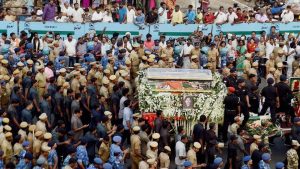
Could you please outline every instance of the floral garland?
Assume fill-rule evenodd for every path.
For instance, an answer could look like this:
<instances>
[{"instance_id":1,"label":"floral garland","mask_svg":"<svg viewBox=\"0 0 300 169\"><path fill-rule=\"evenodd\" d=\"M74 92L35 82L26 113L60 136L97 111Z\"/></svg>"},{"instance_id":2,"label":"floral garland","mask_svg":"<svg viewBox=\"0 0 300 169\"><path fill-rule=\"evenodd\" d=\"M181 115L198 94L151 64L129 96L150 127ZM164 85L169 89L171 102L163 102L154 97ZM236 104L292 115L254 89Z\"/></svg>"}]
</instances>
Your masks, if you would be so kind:
<instances>
[{"instance_id":1,"label":"floral garland","mask_svg":"<svg viewBox=\"0 0 300 169\"><path fill-rule=\"evenodd\" d=\"M163 92L157 92L153 91L151 85L150 87L145 71L139 72L137 89L138 89L139 108L141 112L154 112L157 110L163 110L165 118L171 118L182 117L186 120L191 121L195 121L199 119L202 114L206 115L212 122L221 123L223 122L224 106L223 101L227 93L226 85L222 81L222 76L218 73L213 73L213 80L211 85L212 93L185 93L175 94ZM182 109L182 100L185 95L194 97L193 98L194 105L192 109Z\"/></svg>"}]
</instances>

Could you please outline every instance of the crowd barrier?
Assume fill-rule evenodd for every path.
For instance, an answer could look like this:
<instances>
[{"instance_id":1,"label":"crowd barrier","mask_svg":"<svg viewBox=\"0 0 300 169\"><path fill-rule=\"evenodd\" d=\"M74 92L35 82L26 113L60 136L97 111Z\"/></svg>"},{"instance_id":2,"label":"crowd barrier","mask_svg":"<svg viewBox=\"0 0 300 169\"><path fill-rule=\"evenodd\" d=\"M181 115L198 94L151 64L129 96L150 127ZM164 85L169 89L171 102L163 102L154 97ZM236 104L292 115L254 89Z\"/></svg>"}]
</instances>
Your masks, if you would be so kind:
<instances>
[{"instance_id":1,"label":"crowd barrier","mask_svg":"<svg viewBox=\"0 0 300 169\"><path fill-rule=\"evenodd\" d=\"M289 33L299 34L300 30L300 22L282 23L245 23L230 25L232 24L225 24L221 25L211 24L207 25L203 24L179 24L174 26L170 24L161 24L145 25L143 29L139 29L137 25L131 24L107 23L69 23L47 22L28 22L22 21L16 22L12 22L0 21L0 33L6 32L8 34L14 32L18 34L23 30L28 31L38 32L40 36L45 34L50 31L56 33L60 33L64 39L70 32L76 38L80 37L84 34L89 32L92 30L96 31L96 33L105 32L105 34L111 37L114 32L118 32L120 36L125 35L126 32L130 32L132 36L143 35L142 37L145 38L145 35L148 33L152 34L153 39L158 39L161 34L163 34L168 37L187 37L196 30L203 31L204 34L213 33L211 34L216 35L221 32L228 33L234 33L240 35L250 36L253 31L258 34L262 31L269 33L272 26L276 26L275 27L277 31L286 35Z\"/></svg>"}]
</instances>

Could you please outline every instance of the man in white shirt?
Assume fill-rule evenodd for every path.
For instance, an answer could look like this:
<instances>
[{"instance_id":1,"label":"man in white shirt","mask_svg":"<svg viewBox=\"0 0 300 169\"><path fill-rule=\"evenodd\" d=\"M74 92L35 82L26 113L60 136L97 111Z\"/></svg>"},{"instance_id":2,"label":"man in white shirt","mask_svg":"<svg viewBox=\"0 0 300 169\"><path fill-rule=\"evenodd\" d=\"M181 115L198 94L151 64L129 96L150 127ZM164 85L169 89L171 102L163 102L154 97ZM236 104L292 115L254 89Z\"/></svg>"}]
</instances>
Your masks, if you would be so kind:
<instances>
[{"instance_id":1,"label":"man in white shirt","mask_svg":"<svg viewBox=\"0 0 300 169\"><path fill-rule=\"evenodd\" d=\"M235 12L234 12L232 7L229 7L228 10L228 15L227 13L228 19L228 23L233 24L234 24L236 19L238 19L238 17Z\"/></svg>"},{"instance_id":2,"label":"man in white shirt","mask_svg":"<svg viewBox=\"0 0 300 169\"><path fill-rule=\"evenodd\" d=\"M72 18L73 22L83 22L83 16L84 12L82 8L80 8L78 3L75 3L74 5L74 9L72 14Z\"/></svg>"},{"instance_id":3,"label":"man in white shirt","mask_svg":"<svg viewBox=\"0 0 300 169\"><path fill-rule=\"evenodd\" d=\"M270 39L266 44L266 58L269 59L271 54L276 46L275 41L274 43L274 39Z\"/></svg>"},{"instance_id":4,"label":"man in white shirt","mask_svg":"<svg viewBox=\"0 0 300 169\"><path fill-rule=\"evenodd\" d=\"M65 16L71 16L73 12L74 9L70 6L68 2L66 2L62 5L61 6L61 11L64 17Z\"/></svg>"},{"instance_id":5,"label":"man in white shirt","mask_svg":"<svg viewBox=\"0 0 300 169\"><path fill-rule=\"evenodd\" d=\"M111 14L112 13L108 10L110 9L105 9L105 11L103 15L103 19L102 22L107 22L112 23L113 21Z\"/></svg>"},{"instance_id":6,"label":"man in white shirt","mask_svg":"<svg viewBox=\"0 0 300 169\"><path fill-rule=\"evenodd\" d=\"M188 142L188 139L186 135L182 135L184 136L181 136L181 140L179 142L178 140L175 147L176 149L175 163L177 167L177 169L184 169L183 163L185 160L187 155L186 152L185 144Z\"/></svg>"},{"instance_id":7,"label":"man in white shirt","mask_svg":"<svg viewBox=\"0 0 300 169\"><path fill-rule=\"evenodd\" d=\"M215 21L216 24L222 24L226 23L227 19L227 16L224 11L224 7L222 6L220 6L219 11L214 14L215 18L216 18Z\"/></svg>"},{"instance_id":8,"label":"man in white shirt","mask_svg":"<svg viewBox=\"0 0 300 169\"><path fill-rule=\"evenodd\" d=\"M95 22L98 21L96 22L101 22L103 19L104 13L102 12L100 7L97 7L95 12L93 13L92 18L91 20Z\"/></svg>"},{"instance_id":9,"label":"man in white shirt","mask_svg":"<svg viewBox=\"0 0 300 169\"><path fill-rule=\"evenodd\" d=\"M132 5L130 4L128 4L127 7L127 23L133 23L135 16L135 10L134 10Z\"/></svg>"},{"instance_id":10,"label":"man in white shirt","mask_svg":"<svg viewBox=\"0 0 300 169\"><path fill-rule=\"evenodd\" d=\"M76 46L77 42L74 38L73 40L73 37L70 33L69 35L68 33L67 38L68 39L64 40L64 44L66 51L66 55L68 56L69 60L69 66L72 67L73 67L75 62L76 62Z\"/></svg>"},{"instance_id":11,"label":"man in white shirt","mask_svg":"<svg viewBox=\"0 0 300 169\"><path fill-rule=\"evenodd\" d=\"M188 39L186 44L184 44L183 49L181 52L181 56L183 57L183 68L190 68L190 62L191 52L193 48L194 50L194 46L190 43L192 43L191 39Z\"/></svg>"},{"instance_id":12,"label":"man in white shirt","mask_svg":"<svg viewBox=\"0 0 300 169\"><path fill-rule=\"evenodd\" d=\"M127 139L127 142L130 143L130 131L132 127L131 128L133 121L133 113L131 107L130 109L131 103L131 102L128 98L125 102L124 100L124 106L123 121L122 123L124 127L124 139Z\"/></svg>"},{"instance_id":13,"label":"man in white shirt","mask_svg":"<svg viewBox=\"0 0 300 169\"><path fill-rule=\"evenodd\" d=\"M291 10L291 6L289 4L286 9L283 11L281 15L282 21L282 22L286 23L295 21L294 20L294 14Z\"/></svg>"},{"instance_id":14,"label":"man in white shirt","mask_svg":"<svg viewBox=\"0 0 300 169\"><path fill-rule=\"evenodd\" d=\"M57 22L68 22L68 18L69 19L66 15L65 17L61 11L58 15L59 16L57 16L53 19Z\"/></svg>"},{"instance_id":15,"label":"man in white shirt","mask_svg":"<svg viewBox=\"0 0 300 169\"><path fill-rule=\"evenodd\" d=\"M124 103L127 99L128 100L129 93L129 89L127 88L123 88L122 92L122 96L120 100L120 104L118 116L119 120L121 119L121 122L123 118L124 108L125 108Z\"/></svg>"},{"instance_id":16,"label":"man in white shirt","mask_svg":"<svg viewBox=\"0 0 300 169\"><path fill-rule=\"evenodd\" d=\"M267 16L262 9L259 9L257 12L257 14L255 16L256 21L260 23L270 22L269 21L269 20Z\"/></svg>"},{"instance_id":17,"label":"man in white shirt","mask_svg":"<svg viewBox=\"0 0 300 169\"><path fill-rule=\"evenodd\" d=\"M163 2L161 2L161 7L158 9L159 23L164 24L168 22L167 15L168 10L166 8L166 4Z\"/></svg>"}]
</instances>

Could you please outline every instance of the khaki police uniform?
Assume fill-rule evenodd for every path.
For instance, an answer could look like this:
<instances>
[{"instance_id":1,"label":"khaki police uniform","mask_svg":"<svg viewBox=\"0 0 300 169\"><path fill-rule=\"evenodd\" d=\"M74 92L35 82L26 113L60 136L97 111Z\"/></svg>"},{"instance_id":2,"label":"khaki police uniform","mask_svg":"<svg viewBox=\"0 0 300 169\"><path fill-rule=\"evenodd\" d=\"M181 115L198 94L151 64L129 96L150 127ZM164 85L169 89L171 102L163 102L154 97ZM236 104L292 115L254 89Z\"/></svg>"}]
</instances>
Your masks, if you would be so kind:
<instances>
[{"instance_id":1,"label":"khaki police uniform","mask_svg":"<svg viewBox=\"0 0 300 169\"><path fill-rule=\"evenodd\" d=\"M159 156L160 167L163 168L169 168L170 164L170 160L169 155L164 152L161 152Z\"/></svg>"},{"instance_id":2,"label":"khaki police uniform","mask_svg":"<svg viewBox=\"0 0 300 169\"><path fill-rule=\"evenodd\" d=\"M45 77L44 73L38 72L36 75L35 80L37 80L38 86L37 88L40 99L41 97L42 99L45 93L46 81L46 75Z\"/></svg>"},{"instance_id":3,"label":"khaki police uniform","mask_svg":"<svg viewBox=\"0 0 300 169\"><path fill-rule=\"evenodd\" d=\"M139 154L141 154L141 144L140 137L138 135L134 134L135 135L132 135L130 139L131 141L131 149L132 165L132 169L138 169L139 162L142 160L140 156L134 152L137 150L139 151Z\"/></svg>"}]
</instances>

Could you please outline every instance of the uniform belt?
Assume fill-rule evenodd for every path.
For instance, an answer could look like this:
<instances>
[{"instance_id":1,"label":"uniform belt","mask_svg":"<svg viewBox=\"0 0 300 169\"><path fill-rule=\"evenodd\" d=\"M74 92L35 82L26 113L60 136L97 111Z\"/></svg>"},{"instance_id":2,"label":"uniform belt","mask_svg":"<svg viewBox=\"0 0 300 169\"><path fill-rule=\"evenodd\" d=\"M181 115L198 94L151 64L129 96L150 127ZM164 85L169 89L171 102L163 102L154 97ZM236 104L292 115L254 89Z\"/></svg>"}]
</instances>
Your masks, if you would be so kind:
<instances>
[{"instance_id":1,"label":"uniform belt","mask_svg":"<svg viewBox=\"0 0 300 169\"><path fill-rule=\"evenodd\" d=\"M37 87L40 88L47 88L45 87Z\"/></svg>"}]
</instances>

